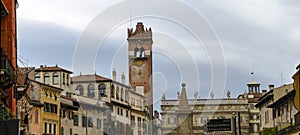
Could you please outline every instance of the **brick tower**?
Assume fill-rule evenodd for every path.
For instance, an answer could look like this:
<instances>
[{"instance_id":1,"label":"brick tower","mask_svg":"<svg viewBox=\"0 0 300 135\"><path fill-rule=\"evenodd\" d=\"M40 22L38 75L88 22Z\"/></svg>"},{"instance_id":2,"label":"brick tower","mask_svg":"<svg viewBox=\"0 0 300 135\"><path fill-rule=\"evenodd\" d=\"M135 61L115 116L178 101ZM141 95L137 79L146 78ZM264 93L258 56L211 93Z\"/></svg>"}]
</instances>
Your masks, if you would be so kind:
<instances>
[{"instance_id":1,"label":"brick tower","mask_svg":"<svg viewBox=\"0 0 300 135\"><path fill-rule=\"evenodd\" d=\"M152 37L152 33L151 28L144 28L144 26L142 22L138 22L135 31L133 31L133 28L128 28L128 55L129 61L128 59L129 65L129 82L132 89L138 93L139 93L145 96L147 101L148 105L150 105L150 119L152 119L153 115L153 105L152 107L153 101L152 80L152 42L153 44Z\"/></svg>"}]
</instances>

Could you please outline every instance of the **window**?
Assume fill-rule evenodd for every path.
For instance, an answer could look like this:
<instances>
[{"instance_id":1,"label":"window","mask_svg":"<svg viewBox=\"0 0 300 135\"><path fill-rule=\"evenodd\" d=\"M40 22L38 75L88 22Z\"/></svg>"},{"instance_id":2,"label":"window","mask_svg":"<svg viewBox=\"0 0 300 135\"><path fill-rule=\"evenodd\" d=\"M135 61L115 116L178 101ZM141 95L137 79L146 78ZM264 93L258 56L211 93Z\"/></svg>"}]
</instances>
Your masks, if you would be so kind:
<instances>
[{"instance_id":1,"label":"window","mask_svg":"<svg viewBox=\"0 0 300 135\"><path fill-rule=\"evenodd\" d=\"M141 47L140 52L140 57L144 57L145 55L144 49L145 48Z\"/></svg>"},{"instance_id":2,"label":"window","mask_svg":"<svg viewBox=\"0 0 300 135\"><path fill-rule=\"evenodd\" d=\"M111 88L111 98L114 98L115 96L115 92L114 85L112 85Z\"/></svg>"},{"instance_id":3,"label":"window","mask_svg":"<svg viewBox=\"0 0 300 135\"><path fill-rule=\"evenodd\" d=\"M53 133L56 134L56 124L53 124Z\"/></svg>"},{"instance_id":4,"label":"window","mask_svg":"<svg viewBox=\"0 0 300 135\"><path fill-rule=\"evenodd\" d=\"M77 94L82 95L84 94L84 87L82 85L78 85L76 88Z\"/></svg>"},{"instance_id":5,"label":"window","mask_svg":"<svg viewBox=\"0 0 300 135\"><path fill-rule=\"evenodd\" d=\"M44 133L47 133L47 123L44 123Z\"/></svg>"},{"instance_id":6,"label":"window","mask_svg":"<svg viewBox=\"0 0 300 135\"><path fill-rule=\"evenodd\" d=\"M82 127L86 127L87 122L87 118L84 116L82 116Z\"/></svg>"},{"instance_id":7,"label":"window","mask_svg":"<svg viewBox=\"0 0 300 135\"><path fill-rule=\"evenodd\" d=\"M64 128L62 126L61 129L60 134L63 135L64 135Z\"/></svg>"},{"instance_id":8,"label":"window","mask_svg":"<svg viewBox=\"0 0 300 135\"><path fill-rule=\"evenodd\" d=\"M73 115L73 125L78 126L78 115Z\"/></svg>"},{"instance_id":9,"label":"window","mask_svg":"<svg viewBox=\"0 0 300 135\"><path fill-rule=\"evenodd\" d=\"M116 92L116 99L119 100L119 87L117 87Z\"/></svg>"},{"instance_id":10,"label":"window","mask_svg":"<svg viewBox=\"0 0 300 135\"><path fill-rule=\"evenodd\" d=\"M47 73L45 73L44 76L44 83L46 84L50 84L50 75Z\"/></svg>"},{"instance_id":11,"label":"window","mask_svg":"<svg viewBox=\"0 0 300 135\"><path fill-rule=\"evenodd\" d=\"M88 127L92 127L93 125L93 121L92 117L88 117Z\"/></svg>"},{"instance_id":12,"label":"window","mask_svg":"<svg viewBox=\"0 0 300 135\"><path fill-rule=\"evenodd\" d=\"M121 90L121 101L124 101L124 91L122 87Z\"/></svg>"},{"instance_id":13,"label":"window","mask_svg":"<svg viewBox=\"0 0 300 135\"><path fill-rule=\"evenodd\" d=\"M125 102L127 102L128 104L129 100L129 93L127 89L125 92Z\"/></svg>"},{"instance_id":14,"label":"window","mask_svg":"<svg viewBox=\"0 0 300 135\"><path fill-rule=\"evenodd\" d=\"M67 79L66 82L68 86L69 84L69 74L66 74L67 77L65 78Z\"/></svg>"},{"instance_id":15,"label":"window","mask_svg":"<svg viewBox=\"0 0 300 135\"><path fill-rule=\"evenodd\" d=\"M106 88L105 84L100 84L98 88L98 97L105 96L106 94Z\"/></svg>"},{"instance_id":16,"label":"window","mask_svg":"<svg viewBox=\"0 0 300 135\"><path fill-rule=\"evenodd\" d=\"M52 125L53 124L49 123L49 132L51 135L52 131Z\"/></svg>"},{"instance_id":17,"label":"window","mask_svg":"<svg viewBox=\"0 0 300 135\"><path fill-rule=\"evenodd\" d=\"M139 48L136 47L135 50L135 57L139 57L140 53L139 52Z\"/></svg>"},{"instance_id":18,"label":"window","mask_svg":"<svg viewBox=\"0 0 300 135\"><path fill-rule=\"evenodd\" d=\"M35 110L35 123L39 123L38 122L39 113L38 110Z\"/></svg>"},{"instance_id":19,"label":"window","mask_svg":"<svg viewBox=\"0 0 300 135\"><path fill-rule=\"evenodd\" d=\"M94 93L95 89L95 88L93 84L89 84L88 87L88 95L86 96L91 97L95 97L95 91Z\"/></svg>"},{"instance_id":20,"label":"window","mask_svg":"<svg viewBox=\"0 0 300 135\"><path fill-rule=\"evenodd\" d=\"M141 121L142 121L140 117L138 117L138 127L140 128L142 124Z\"/></svg>"},{"instance_id":21,"label":"window","mask_svg":"<svg viewBox=\"0 0 300 135\"><path fill-rule=\"evenodd\" d=\"M201 117L201 123L205 124L206 123L208 122L209 118L207 117Z\"/></svg>"},{"instance_id":22,"label":"window","mask_svg":"<svg viewBox=\"0 0 300 135\"><path fill-rule=\"evenodd\" d=\"M35 79L33 80L40 82L40 74L38 73L35 74Z\"/></svg>"},{"instance_id":23,"label":"window","mask_svg":"<svg viewBox=\"0 0 300 135\"><path fill-rule=\"evenodd\" d=\"M63 79L63 84L65 84L65 74L63 72L62 81Z\"/></svg>"},{"instance_id":24,"label":"window","mask_svg":"<svg viewBox=\"0 0 300 135\"><path fill-rule=\"evenodd\" d=\"M53 75L53 84L56 85L57 85L59 81L59 77L57 72L56 71Z\"/></svg>"},{"instance_id":25,"label":"window","mask_svg":"<svg viewBox=\"0 0 300 135\"><path fill-rule=\"evenodd\" d=\"M133 116L131 116L131 124L134 128L135 124L135 117Z\"/></svg>"},{"instance_id":26,"label":"window","mask_svg":"<svg viewBox=\"0 0 300 135\"><path fill-rule=\"evenodd\" d=\"M269 114L267 110L265 113L265 123L268 123L269 121Z\"/></svg>"},{"instance_id":27,"label":"window","mask_svg":"<svg viewBox=\"0 0 300 135\"><path fill-rule=\"evenodd\" d=\"M101 121L98 117L97 120L97 129L101 128Z\"/></svg>"},{"instance_id":28,"label":"window","mask_svg":"<svg viewBox=\"0 0 300 135\"><path fill-rule=\"evenodd\" d=\"M129 117L129 113L127 109L126 112L126 117Z\"/></svg>"},{"instance_id":29,"label":"window","mask_svg":"<svg viewBox=\"0 0 300 135\"><path fill-rule=\"evenodd\" d=\"M72 128L70 128L70 135L72 135Z\"/></svg>"},{"instance_id":30,"label":"window","mask_svg":"<svg viewBox=\"0 0 300 135\"><path fill-rule=\"evenodd\" d=\"M173 117L169 117L168 120L168 124L175 124L176 122L176 118Z\"/></svg>"}]
</instances>

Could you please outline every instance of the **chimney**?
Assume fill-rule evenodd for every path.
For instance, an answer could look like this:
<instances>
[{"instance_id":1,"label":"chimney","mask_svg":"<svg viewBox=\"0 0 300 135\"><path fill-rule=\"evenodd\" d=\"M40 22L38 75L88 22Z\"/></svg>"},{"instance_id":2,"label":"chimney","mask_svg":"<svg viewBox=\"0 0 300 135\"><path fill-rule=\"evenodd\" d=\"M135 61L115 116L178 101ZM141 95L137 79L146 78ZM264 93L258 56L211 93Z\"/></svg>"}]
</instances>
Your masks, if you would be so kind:
<instances>
[{"instance_id":1,"label":"chimney","mask_svg":"<svg viewBox=\"0 0 300 135\"><path fill-rule=\"evenodd\" d=\"M121 76L122 84L125 84L125 76L123 71Z\"/></svg>"},{"instance_id":2,"label":"chimney","mask_svg":"<svg viewBox=\"0 0 300 135\"><path fill-rule=\"evenodd\" d=\"M275 89L274 88L274 84L270 84L269 86L269 90Z\"/></svg>"},{"instance_id":3,"label":"chimney","mask_svg":"<svg viewBox=\"0 0 300 135\"><path fill-rule=\"evenodd\" d=\"M268 90L262 90L262 95L264 95L267 91Z\"/></svg>"},{"instance_id":4,"label":"chimney","mask_svg":"<svg viewBox=\"0 0 300 135\"><path fill-rule=\"evenodd\" d=\"M112 77L113 81L116 81L116 72L114 67L114 70L112 72Z\"/></svg>"}]
</instances>

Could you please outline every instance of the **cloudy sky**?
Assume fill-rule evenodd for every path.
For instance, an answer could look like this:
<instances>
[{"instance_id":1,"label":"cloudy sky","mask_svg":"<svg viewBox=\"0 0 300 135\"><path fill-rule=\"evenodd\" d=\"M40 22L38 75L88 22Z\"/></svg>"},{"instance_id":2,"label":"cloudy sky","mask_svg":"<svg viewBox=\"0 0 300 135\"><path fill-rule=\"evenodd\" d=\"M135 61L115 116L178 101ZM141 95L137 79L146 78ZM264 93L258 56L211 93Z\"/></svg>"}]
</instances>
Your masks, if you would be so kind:
<instances>
[{"instance_id":1,"label":"cloudy sky","mask_svg":"<svg viewBox=\"0 0 300 135\"><path fill-rule=\"evenodd\" d=\"M212 89L219 97L226 97L221 94L230 89L233 98L247 90L246 84L253 80L261 83L261 89L266 89L270 83L278 86L292 82L291 76L296 72L295 68L300 62L300 2L296 0L250 0L246 1L234 0L194 0L176 1L172 0L160 1L145 1L127 0L123 1L101 0L19 0L19 6L17 10L18 24L18 56L26 65L33 66L58 64L60 66L74 71L75 76L81 72L87 74L96 73L111 78L111 69L116 68L119 81L122 71L128 76L127 51L127 27L135 27L136 22L142 21L147 28L151 27L153 32L153 44L154 92L156 102L161 97L162 93L167 93L167 98L176 98L182 81L186 83L189 97L193 97L193 92L198 91L200 98L207 98ZM254 75L249 74L254 71Z\"/></svg>"}]
</instances>

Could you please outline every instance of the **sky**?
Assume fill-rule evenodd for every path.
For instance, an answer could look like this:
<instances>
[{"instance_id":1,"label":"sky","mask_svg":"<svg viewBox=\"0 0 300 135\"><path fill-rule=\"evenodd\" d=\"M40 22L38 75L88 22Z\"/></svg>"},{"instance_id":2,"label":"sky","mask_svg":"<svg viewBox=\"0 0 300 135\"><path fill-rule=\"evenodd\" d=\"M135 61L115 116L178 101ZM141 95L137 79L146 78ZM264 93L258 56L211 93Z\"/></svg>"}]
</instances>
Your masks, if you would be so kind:
<instances>
[{"instance_id":1,"label":"sky","mask_svg":"<svg viewBox=\"0 0 300 135\"><path fill-rule=\"evenodd\" d=\"M190 0L180 1L170 0L160 1L156 0L150 1L124 0L45 0L41 1L35 0L19 0L19 7L17 11L18 49L19 66L32 66L47 65L52 66L56 64L66 69L74 71L74 75L96 73L111 78L111 72L115 68L119 82L123 71L128 77L127 28L135 27L137 22L143 22L144 26L153 30L153 74L154 100L157 107L161 97L165 92L167 99L177 99L177 91L180 91L182 82L186 83L187 91L189 98L193 98L195 91L199 92L198 98L208 98L212 91L219 97L226 97L226 91L230 91L233 98L247 91L247 83L254 81L261 83L261 89L268 89L268 84L275 84L275 87L293 82L291 77L296 71L295 67L300 63L300 1L294 0L250 0L246 1L234 0Z\"/></svg>"}]
</instances>

